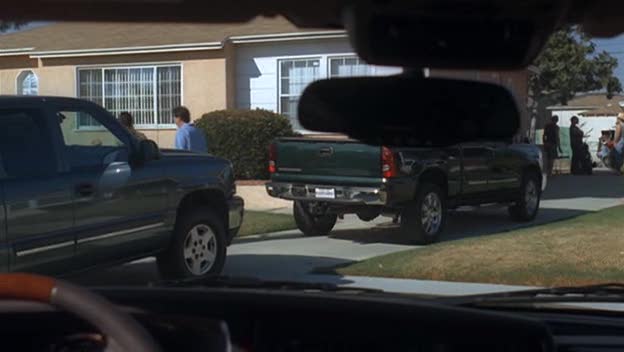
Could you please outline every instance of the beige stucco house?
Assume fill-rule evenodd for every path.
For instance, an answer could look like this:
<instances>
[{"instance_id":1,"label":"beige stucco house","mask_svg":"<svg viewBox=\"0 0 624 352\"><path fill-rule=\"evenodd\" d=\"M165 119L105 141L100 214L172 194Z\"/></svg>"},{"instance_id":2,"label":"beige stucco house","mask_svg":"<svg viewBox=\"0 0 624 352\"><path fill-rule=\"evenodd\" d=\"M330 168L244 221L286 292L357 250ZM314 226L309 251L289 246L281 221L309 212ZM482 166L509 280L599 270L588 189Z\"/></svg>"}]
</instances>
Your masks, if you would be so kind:
<instances>
[{"instance_id":1,"label":"beige stucco house","mask_svg":"<svg viewBox=\"0 0 624 352\"><path fill-rule=\"evenodd\" d=\"M190 109L194 118L212 110L230 108L263 108L277 111L291 118L295 128L299 129L296 119L296 105L302 90L310 82L319 78L368 74L389 74L401 71L396 68L367 66L355 55L343 31L298 29L284 19L279 18L259 18L246 24L155 24L133 23L56 23L0 36L0 94L44 95L78 97L96 102L115 114L128 110L134 115L137 128L164 147L172 147L175 133L171 109L178 105L185 105ZM91 125L91 120L76 118L75 128L88 134L97 128Z\"/></svg>"}]
</instances>

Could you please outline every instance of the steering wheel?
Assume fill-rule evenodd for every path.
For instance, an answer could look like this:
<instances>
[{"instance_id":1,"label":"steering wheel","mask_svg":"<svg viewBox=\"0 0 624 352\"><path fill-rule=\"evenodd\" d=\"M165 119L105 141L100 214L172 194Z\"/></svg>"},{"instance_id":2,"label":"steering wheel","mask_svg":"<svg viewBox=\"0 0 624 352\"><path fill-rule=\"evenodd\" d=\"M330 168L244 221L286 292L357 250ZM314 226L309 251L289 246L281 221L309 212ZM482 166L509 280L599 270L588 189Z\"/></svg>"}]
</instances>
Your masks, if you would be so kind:
<instances>
[{"instance_id":1,"label":"steering wheel","mask_svg":"<svg viewBox=\"0 0 624 352\"><path fill-rule=\"evenodd\" d=\"M90 291L64 281L44 276L16 273L0 274L0 299L12 299L25 301L38 302L49 304L83 319L97 328L106 338L106 351L134 351L157 352L161 351L160 347L149 333L131 316L121 311L115 306L104 298Z\"/></svg>"}]
</instances>

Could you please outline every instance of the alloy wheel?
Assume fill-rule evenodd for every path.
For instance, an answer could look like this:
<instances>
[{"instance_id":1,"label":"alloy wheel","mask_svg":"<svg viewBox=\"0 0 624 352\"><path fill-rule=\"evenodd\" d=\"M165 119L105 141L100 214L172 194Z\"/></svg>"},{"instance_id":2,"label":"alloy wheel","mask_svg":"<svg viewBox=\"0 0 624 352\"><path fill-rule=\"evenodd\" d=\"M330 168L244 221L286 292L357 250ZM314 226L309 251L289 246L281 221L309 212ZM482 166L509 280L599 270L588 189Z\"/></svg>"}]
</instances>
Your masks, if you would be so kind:
<instances>
[{"instance_id":1,"label":"alloy wheel","mask_svg":"<svg viewBox=\"0 0 624 352\"><path fill-rule=\"evenodd\" d=\"M187 234L183 246L185 264L190 273L199 276L208 272L214 264L217 256L217 242L216 237L212 229L208 225L200 224L193 227Z\"/></svg>"},{"instance_id":2,"label":"alloy wheel","mask_svg":"<svg viewBox=\"0 0 624 352\"><path fill-rule=\"evenodd\" d=\"M433 235L437 233L440 228L442 221L442 205L441 201L439 197L435 192L432 192L427 194L424 198L422 205L421 212L421 219L423 228L427 235Z\"/></svg>"}]
</instances>

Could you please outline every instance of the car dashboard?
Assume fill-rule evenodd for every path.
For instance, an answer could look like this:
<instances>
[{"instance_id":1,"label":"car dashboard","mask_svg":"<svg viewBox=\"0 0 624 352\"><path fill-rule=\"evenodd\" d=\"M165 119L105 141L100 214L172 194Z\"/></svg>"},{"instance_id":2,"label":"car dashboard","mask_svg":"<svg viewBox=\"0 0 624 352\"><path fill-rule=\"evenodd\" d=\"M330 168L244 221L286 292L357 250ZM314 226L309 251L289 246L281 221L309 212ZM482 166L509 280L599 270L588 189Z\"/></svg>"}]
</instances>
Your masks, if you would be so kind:
<instances>
[{"instance_id":1,"label":"car dashboard","mask_svg":"<svg viewBox=\"0 0 624 352\"><path fill-rule=\"evenodd\" d=\"M562 313L526 311L496 311L456 307L434 302L425 302L404 296L373 294L334 293L249 289L232 289L108 288L97 291L129 313L152 334L165 351L267 351L290 352L379 351L514 351L612 351L624 349L624 325L620 318ZM106 338L90 326L77 318L46 305L20 302L3 302L0 306L3 345L12 351L104 351Z\"/></svg>"}]
</instances>

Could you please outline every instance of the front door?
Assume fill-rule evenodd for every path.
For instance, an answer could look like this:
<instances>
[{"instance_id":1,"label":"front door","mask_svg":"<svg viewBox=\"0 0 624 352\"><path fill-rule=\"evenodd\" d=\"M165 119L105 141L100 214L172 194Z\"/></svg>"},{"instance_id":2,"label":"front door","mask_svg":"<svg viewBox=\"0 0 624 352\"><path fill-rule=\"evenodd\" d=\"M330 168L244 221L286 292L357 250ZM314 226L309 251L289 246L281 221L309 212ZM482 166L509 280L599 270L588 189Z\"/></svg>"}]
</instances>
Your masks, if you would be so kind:
<instances>
[{"instance_id":1,"label":"front door","mask_svg":"<svg viewBox=\"0 0 624 352\"><path fill-rule=\"evenodd\" d=\"M151 252L162 247L167 237L164 224L168 182L163 176L163 170L158 160L140 165L133 165L130 161L131 152L136 149L136 141L114 121L106 111L90 107L78 109L59 106L55 111L60 123L60 130L64 144L64 153L75 192L75 228L77 232L77 260L85 267L93 266L112 261L121 260Z\"/></svg>"},{"instance_id":2,"label":"front door","mask_svg":"<svg viewBox=\"0 0 624 352\"><path fill-rule=\"evenodd\" d=\"M488 185L490 169L490 164L493 157L493 153L491 149L485 146L477 144L468 144L462 146L463 166L463 176L464 174L463 191L464 195L468 197L482 195L488 191Z\"/></svg>"},{"instance_id":3,"label":"front door","mask_svg":"<svg viewBox=\"0 0 624 352\"><path fill-rule=\"evenodd\" d=\"M58 143L50 132L53 121L42 110L27 108L23 109L0 109L0 156L2 163L0 184L2 188L6 218L6 239L9 251L9 268L13 271L24 271L48 274L61 274L74 267L73 259L75 247L75 239L72 230L72 200L71 181L61 174Z\"/></svg>"}]
</instances>

